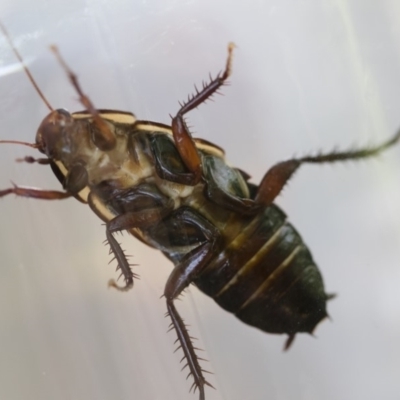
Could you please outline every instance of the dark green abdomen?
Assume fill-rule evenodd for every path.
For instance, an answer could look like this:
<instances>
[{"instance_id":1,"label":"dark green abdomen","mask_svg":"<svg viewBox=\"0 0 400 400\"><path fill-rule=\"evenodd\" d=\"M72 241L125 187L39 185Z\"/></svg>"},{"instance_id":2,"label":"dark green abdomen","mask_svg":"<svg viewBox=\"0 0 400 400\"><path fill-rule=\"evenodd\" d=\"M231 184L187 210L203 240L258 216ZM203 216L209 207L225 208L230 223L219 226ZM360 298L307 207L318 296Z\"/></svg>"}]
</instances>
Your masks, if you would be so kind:
<instances>
[{"instance_id":1,"label":"dark green abdomen","mask_svg":"<svg viewBox=\"0 0 400 400\"><path fill-rule=\"evenodd\" d=\"M213 298L221 307L234 314L244 322L270 333L281 333L312 332L315 327L326 315L326 302L327 296L324 291L322 278L309 252L298 233L286 220L285 214L277 207L273 205L254 217L244 219L242 232L233 238L229 234L229 223L222 234L226 240L223 251L214 258L195 281L200 290Z\"/></svg>"}]
</instances>

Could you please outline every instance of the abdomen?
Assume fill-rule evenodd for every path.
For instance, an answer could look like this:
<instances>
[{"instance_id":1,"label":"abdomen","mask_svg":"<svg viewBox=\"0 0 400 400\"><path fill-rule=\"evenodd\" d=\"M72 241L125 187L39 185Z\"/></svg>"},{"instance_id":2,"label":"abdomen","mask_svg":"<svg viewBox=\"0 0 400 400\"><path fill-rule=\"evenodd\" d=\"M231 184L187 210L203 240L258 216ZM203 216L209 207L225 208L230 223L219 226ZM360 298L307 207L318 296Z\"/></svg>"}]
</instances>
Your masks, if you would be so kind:
<instances>
[{"instance_id":1,"label":"abdomen","mask_svg":"<svg viewBox=\"0 0 400 400\"><path fill-rule=\"evenodd\" d=\"M324 291L322 279L309 251L292 225L287 222L285 214L277 207L272 205L254 217L243 219L241 233L233 237L229 233L229 224L224 228L225 248L221 253L216 255L195 281L200 290L214 299L221 307L234 314L242 321L269 333L286 333L290 335L299 332L312 332L315 327L326 315L326 304L327 296Z\"/></svg>"}]
</instances>

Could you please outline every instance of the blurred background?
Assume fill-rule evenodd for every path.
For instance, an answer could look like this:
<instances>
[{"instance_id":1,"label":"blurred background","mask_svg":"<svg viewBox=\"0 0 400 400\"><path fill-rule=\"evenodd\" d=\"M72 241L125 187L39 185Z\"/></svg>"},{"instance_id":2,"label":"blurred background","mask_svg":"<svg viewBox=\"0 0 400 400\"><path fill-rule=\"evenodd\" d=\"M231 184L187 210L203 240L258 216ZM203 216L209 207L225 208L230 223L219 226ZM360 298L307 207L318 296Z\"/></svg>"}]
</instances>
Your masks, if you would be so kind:
<instances>
[{"instance_id":1,"label":"blurred background","mask_svg":"<svg viewBox=\"0 0 400 400\"><path fill-rule=\"evenodd\" d=\"M145 1L123 0L82 1L1 0L0 17L53 108L82 109L72 88L47 46L56 44L96 106L135 112L138 117L168 124L179 105L210 72L214 75L224 67L228 41L237 43L230 86L212 101L187 116L196 135L224 147L230 163L250 173L256 183L272 164L292 156L382 142L400 128L400 5L399 1L295 0L235 1L187 0ZM322 321L314 336L299 335L289 352L282 353L285 337L266 334L239 322L192 286L178 306L209 361L203 367L215 373L208 379L218 390L206 389L206 400L295 400L400 399L400 145L376 159L331 166L303 166L277 201L304 238L323 274L327 291L339 294L329 305L330 320ZM124 235L123 243L141 277L132 291L123 294L106 288L108 279L116 277L106 246L104 225L87 207L72 199L50 202L9 197L0 199L0 399L11 400L197 400L198 395L188 394L191 383L180 369L181 352L173 354L175 333L167 333L169 321L163 317L166 309L161 295L172 266L161 254ZM48 111L28 81L4 37L0 36L0 139L34 141L37 127ZM15 163L15 158L38 154L24 146L0 146L0 189L8 188L11 182L48 189L61 188L49 167Z\"/></svg>"}]
</instances>

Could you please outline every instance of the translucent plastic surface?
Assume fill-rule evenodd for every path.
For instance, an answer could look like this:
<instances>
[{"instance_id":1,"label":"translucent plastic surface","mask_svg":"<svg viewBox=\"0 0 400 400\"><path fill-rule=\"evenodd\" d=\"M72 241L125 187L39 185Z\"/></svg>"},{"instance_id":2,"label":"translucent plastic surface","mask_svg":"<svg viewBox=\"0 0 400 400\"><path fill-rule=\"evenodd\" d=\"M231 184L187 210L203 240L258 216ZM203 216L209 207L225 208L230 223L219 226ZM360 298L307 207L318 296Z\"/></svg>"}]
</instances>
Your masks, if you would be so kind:
<instances>
[{"instance_id":1,"label":"translucent plastic surface","mask_svg":"<svg viewBox=\"0 0 400 400\"><path fill-rule=\"evenodd\" d=\"M233 1L149 1L117 0L87 1L1 0L0 17L52 106L76 111L82 108L72 87L47 46L56 44L96 106L135 112L138 117L168 124L180 101L193 92L193 86L224 68L227 42L237 43L231 83L220 95L187 116L195 134L225 148L229 162L251 174L255 183L272 164L295 155L381 142L400 128L400 5L398 1L295 0ZM209 362L203 367L215 373L209 379L217 390L207 389L206 400L354 400L399 399L400 385L400 145L375 160L331 166L304 166L277 200L309 246L324 276L327 291L339 294L329 305L330 320L322 322L313 337L299 334L290 352L282 353L285 337L268 335L241 323L192 287L178 306ZM187 394L191 383L180 369L181 352L173 354L175 333L166 333L169 323L161 296L171 265L163 256L125 235L122 240L142 279L126 295L106 288L108 279L116 276L105 246L105 228L89 208L72 199L55 202L35 201L8 196L0 200L0 400L197 400L198 395ZM31 86L4 38L0 34L0 139L34 141L36 129L48 111ZM10 186L10 182L50 189L61 187L48 166L15 163L16 158L37 153L21 146L0 145L0 190Z\"/></svg>"}]
</instances>

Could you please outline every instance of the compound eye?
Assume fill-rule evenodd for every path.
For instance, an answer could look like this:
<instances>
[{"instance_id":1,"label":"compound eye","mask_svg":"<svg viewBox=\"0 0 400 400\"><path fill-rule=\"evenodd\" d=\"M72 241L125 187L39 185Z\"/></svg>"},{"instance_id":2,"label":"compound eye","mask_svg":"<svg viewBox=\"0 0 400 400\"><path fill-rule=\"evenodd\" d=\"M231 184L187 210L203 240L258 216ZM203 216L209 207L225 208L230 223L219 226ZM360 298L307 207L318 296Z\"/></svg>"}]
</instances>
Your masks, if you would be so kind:
<instances>
[{"instance_id":1,"label":"compound eye","mask_svg":"<svg viewBox=\"0 0 400 400\"><path fill-rule=\"evenodd\" d=\"M73 121L73 117L71 115L67 110L63 109L58 109L55 111L56 115L56 119L55 123L59 123L57 124L61 127L65 127L66 126Z\"/></svg>"},{"instance_id":2,"label":"compound eye","mask_svg":"<svg viewBox=\"0 0 400 400\"><path fill-rule=\"evenodd\" d=\"M56 112L67 117L69 117L72 115L65 109L57 109Z\"/></svg>"}]
</instances>

